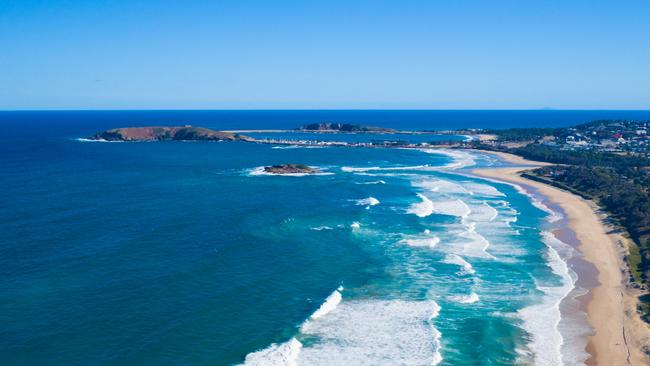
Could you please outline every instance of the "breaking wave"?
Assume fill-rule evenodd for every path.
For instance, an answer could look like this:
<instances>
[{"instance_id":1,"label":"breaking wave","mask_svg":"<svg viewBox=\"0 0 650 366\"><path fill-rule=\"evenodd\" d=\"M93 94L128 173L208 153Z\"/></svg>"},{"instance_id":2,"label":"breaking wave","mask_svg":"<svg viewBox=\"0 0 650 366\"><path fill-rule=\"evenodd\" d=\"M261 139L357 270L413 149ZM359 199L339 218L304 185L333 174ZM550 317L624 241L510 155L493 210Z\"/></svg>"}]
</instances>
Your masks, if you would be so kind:
<instances>
[{"instance_id":1,"label":"breaking wave","mask_svg":"<svg viewBox=\"0 0 650 366\"><path fill-rule=\"evenodd\" d=\"M303 335L320 340L302 349L299 360L301 365L436 365L441 361L440 344L441 333L437 330L433 323L441 308L433 301L379 300L359 300L342 302L336 310L321 318L308 321L301 329Z\"/></svg>"},{"instance_id":2,"label":"breaking wave","mask_svg":"<svg viewBox=\"0 0 650 366\"><path fill-rule=\"evenodd\" d=\"M400 242L413 247L421 247L434 248L440 241L439 237L433 236L427 237L414 237L402 239Z\"/></svg>"},{"instance_id":3,"label":"breaking wave","mask_svg":"<svg viewBox=\"0 0 650 366\"><path fill-rule=\"evenodd\" d=\"M519 315L523 321L523 327L532 337L529 347L533 352L536 365L562 365L562 347L564 340L559 328L561 319L560 304L565 297L574 289L574 282L567 264L559 255L555 247L567 246L549 232L543 232L543 241L547 245L548 265L554 274L562 279L559 286L537 286L545 295L541 303L529 306L518 311Z\"/></svg>"},{"instance_id":4,"label":"breaking wave","mask_svg":"<svg viewBox=\"0 0 650 366\"><path fill-rule=\"evenodd\" d=\"M304 345L294 337L288 341L278 344L272 344L268 347L262 350L250 353L245 357L244 366L297 366L299 355ZM309 320L315 320L329 313L336 308L342 299L341 291L344 289L340 285L333 293L329 295L321 306L310 316ZM304 327L307 322L302 325Z\"/></svg>"},{"instance_id":5,"label":"breaking wave","mask_svg":"<svg viewBox=\"0 0 650 366\"><path fill-rule=\"evenodd\" d=\"M319 309L314 312L310 317L310 319L316 319L321 317L327 314L336 308L343 298L340 291L344 290L342 286L339 286L335 291L326 298L325 302L321 305Z\"/></svg>"},{"instance_id":6,"label":"breaking wave","mask_svg":"<svg viewBox=\"0 0 650 366\"><path fill-rule=\"evenodd\" d=\"M246 357L243 365L248 366L297 366L297 360L302 348L302 343L295 338L290 339L292 340L279 344L273 344L265 349L248 354Z\"/></svg>"},{"instance_id":7,"label":"breaking wave","mask_svg":"<svg viewBox=\"0 0 650 366\"><path fill-rule=\"evenodd\" d=\"M434 210L433 202L425 196L419 193L417 195L422 201L415 203L411 205L407 211L409 213L415 214L419 217L426 217L432 214Z\"/></svg>"},{"instance_id":8,"label":"breaking wave","mask_svg":"<svg viewBox=\"0 0 650 366\"><path fill-rule=\"evenodd\" d=\"M421 151L431 154L445 155L452 158L452 162L449 163L445 166L441 168L445 169L459 169L474 165L476 164L472 154L462 151L458 150L436 149L421 149Z\"/></svg>"}]
</instances>

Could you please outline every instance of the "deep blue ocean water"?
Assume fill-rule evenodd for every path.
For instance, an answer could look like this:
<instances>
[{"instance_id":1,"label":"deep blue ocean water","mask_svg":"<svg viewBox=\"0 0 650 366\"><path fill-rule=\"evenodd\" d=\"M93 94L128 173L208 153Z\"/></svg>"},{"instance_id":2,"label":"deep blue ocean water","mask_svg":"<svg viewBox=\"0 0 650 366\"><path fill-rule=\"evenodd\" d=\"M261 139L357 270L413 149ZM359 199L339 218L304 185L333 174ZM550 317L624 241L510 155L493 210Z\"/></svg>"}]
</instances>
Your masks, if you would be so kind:
<instances>
[{"instance_id":1,"label":"deep blue ocean water","mask_svg":"<svg viewBox=\"0 0 650 366\"><path fill-rule=\"evenodd\" d=\"M299 124L327 120L403 128L557 126L601 118L648 118L648 112L476 111L357 111L144 112L0 112L0 324L0 359L3 365L186 365L279 364L433 364L449 365L502 364L530 361L551 365L559 359L581 359L580 353L559 343L557 304L571 284L560 258L571 255L569 248L546 237L548 215L513 187L465 176L467 167L500 164L491 157L454 152L434 153L413 150L342 148L288 148L242 143L93 143L74 140L105 129L124 126L186 124L224 129L292 128ZM303 163L322 168L323 175L295 177L260 175L258 167L281 163Z\"/></svg>"}]
</instances>

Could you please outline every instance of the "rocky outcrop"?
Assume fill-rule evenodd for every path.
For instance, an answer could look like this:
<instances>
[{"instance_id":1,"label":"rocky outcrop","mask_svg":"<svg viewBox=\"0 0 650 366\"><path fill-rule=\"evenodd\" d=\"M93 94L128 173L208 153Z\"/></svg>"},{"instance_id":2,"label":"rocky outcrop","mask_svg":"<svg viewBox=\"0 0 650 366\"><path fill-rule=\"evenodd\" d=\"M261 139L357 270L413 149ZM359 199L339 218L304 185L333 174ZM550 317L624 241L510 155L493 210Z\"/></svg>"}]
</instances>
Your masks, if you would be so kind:
<instances>
[{"instance_id":1,"label":"rocky outcrop","mask_svg":"<svg viewBox=\"0 0 650 366\"><path fill-rule=\"evenodd\" d=\"M120 128L107 130L90 137L91 140L120 141L226 141L247 140L247 137L236 134L212 130L206 128L186 126L180 127L140 127Z\"/></svg>"},{"instance_id":2,"label":"rocky outcrop","mask_svg":"<svg viewBox=\"0 0 650 366\"><path fill-rule=\"evenodd\" d=\"M356 132L379 133L392 133L396 132L396 130L378 127L363 126L359 125L343 123L314 123L312 124L304 125L296 129L302 131L338 132Z\"/></svg>"},{"instance_id":3,"label":"rocky outcrop","mask_svg":"<svg viewBox=\"0 0 650 366\"><path fill-rule=\"evenodd\" d=\"M306 165L302 164L283 164L279 165L268 166L264 167L264 172L274 174L312 174L317 172L317 170Z\"/></svg>"}]
</instances>

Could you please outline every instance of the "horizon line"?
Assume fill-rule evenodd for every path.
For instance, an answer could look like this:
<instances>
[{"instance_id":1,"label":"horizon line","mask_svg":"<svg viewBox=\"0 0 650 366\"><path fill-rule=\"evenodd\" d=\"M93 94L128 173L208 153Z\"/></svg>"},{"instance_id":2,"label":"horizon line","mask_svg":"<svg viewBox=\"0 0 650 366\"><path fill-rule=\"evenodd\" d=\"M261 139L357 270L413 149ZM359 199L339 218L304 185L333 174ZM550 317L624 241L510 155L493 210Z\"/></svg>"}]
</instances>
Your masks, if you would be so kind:
<instances>
[{"instance_id":1,"label":"horizon line","mask_svg":"<svg viewBox=\"0 0 650 366\"><path fill-rule=\"evenodd\" d=\"M507 108L127 108L123 109L113 108L47 108L25 109L21 108L15 109L0 109L0 113L3 112L98 112L102 111L109 112L131 111L135 112L142 111L205 111L272 111L550 111L609 111L650 112L650 107L648 108L625 108L621 109L599 108L516 108L509 109Z\"/></svg>"}]
</instances>

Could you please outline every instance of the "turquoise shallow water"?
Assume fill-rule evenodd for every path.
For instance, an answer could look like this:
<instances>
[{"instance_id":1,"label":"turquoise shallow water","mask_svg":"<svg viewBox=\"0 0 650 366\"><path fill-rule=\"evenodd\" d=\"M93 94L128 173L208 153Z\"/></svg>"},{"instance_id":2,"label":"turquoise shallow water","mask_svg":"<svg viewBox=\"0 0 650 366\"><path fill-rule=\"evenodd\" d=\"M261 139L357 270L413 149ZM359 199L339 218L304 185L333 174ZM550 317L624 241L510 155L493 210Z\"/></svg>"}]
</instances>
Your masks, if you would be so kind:
<instances>
[{"instance_id":1,"label":"turquoise shallow water","mask_svg":"<svg viewBox=\"0 0 650 366\"><path fill-rule=\"evenodd\" d=\"M400 149L287 148L241 143L87 143L73 140L97 129L89 125L58 130L10 130L13 138L2 143L0 206L0 322L0 357L7 365L159 365L300 364L437 364L446 365L505 364L533 361L550 366L563 359L583 357L565 345L571 339L559 333L557 304L572 286L562 258L572 255L569 247L545 235L548 215L514 187L465 176L467 167L499 164L494 159L460 152L434 153ZM323 175L295 177L259 175L256 167L287 162L304 163L321 168Z\"/></svg>"}]
</instances>

